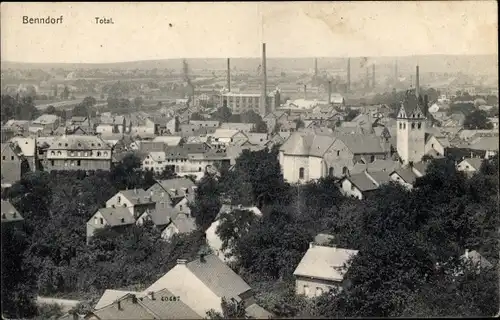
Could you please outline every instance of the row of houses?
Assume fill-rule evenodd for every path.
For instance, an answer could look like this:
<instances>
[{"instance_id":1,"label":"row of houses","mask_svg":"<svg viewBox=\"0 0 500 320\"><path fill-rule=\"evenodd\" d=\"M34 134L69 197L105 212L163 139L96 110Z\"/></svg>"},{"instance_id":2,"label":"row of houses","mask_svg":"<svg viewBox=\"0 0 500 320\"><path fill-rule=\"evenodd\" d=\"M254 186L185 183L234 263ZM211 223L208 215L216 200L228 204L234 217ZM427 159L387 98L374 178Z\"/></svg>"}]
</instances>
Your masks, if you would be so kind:
<instances>
[{"instance_id":1,"label":"row of houses","mask_svg":"<svg viewBox=\"0 0 500 320\"><path fill-rule=\"evenodd\" d=\"M121 190L107 201L104 208L98 209L87 222L86 226L88 242L92 238L97 231L106 228L112 228L116 230L126 229L132 225L143 225L149 222L161 232L162 238L168 240L175 234L192 232L196 227L189 205L193 202L196 188L195 184L190 179L184 178L177 178L168 180L159 180L147 190L140 189L126 190Z\"/></svg>"}]
</instances>

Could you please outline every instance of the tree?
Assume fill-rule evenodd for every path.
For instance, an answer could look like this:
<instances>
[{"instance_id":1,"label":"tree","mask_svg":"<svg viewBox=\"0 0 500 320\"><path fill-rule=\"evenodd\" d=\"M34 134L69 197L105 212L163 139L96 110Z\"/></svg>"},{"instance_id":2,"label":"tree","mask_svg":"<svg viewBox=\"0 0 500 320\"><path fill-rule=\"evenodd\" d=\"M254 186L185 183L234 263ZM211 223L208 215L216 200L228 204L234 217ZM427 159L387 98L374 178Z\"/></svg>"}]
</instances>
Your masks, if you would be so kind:
<instances>
[{"instance_id":1,"label":"tree","mask_svg":"<svg viewBox=\"0 0 500 320\"><path fill-rule=\"evenodd\" d=\"M190 119L190 120L201 121L205 120L203 116L202 116L197 112L195 112L191 114Z\"/></svg>"},{"instance_id":2,"label":"tree","mask_svg":"<svg viewBox=\"0 0 500 320\"><path fill-rule=\"evenodd\" d=\"M357 110L354 110L350 109L347 114L345 118L343 119L346 121L351 121L361 113Z\"/></svg>"},{"instance_id":3,"label":"tree","mask_svg":"<svg viewBox=\"0 0 500 320\"><path fill-rule=\"evenodd\" d=\"M248 210L243 210L237 209L230 212L224 212L219 218L220 223L216 230L216 234L218 235L222 242L221 250L225 251L229 248L228 252L232 250L235 242L241 237L241 235L247 232L252 224L258 219L253 212Z\"/></svg>"},{"instance_id":4,"label":"tree","mask_svg":"<svg viewBox=\"0 0 500 320\"><path fill-rule=\"evenodd\" d=\"M144 102L142 97L140 96L139 96L134 99L134 105L136 108L140 108L143 104Z\"/></svg>"},{"instance_id":5,"label":"tree","mask_svg":"<svg viewBox=\"0 0 500 320\"><path fill-rule=\"evenodd\" d=\"M88 108L93 107L97 102L97 101L94 97L90 96L84 98L81 104L84 106Z\"/></svg>"},{"instance_id":6,"label":"tree","mask_svg":"<svg viewBox=\"0 0 500 320\"><path fill-rule=\"evenodd\" d=\"M236 301L232 299L230 300L225 298L221 298L221 304L222 314L213 310L208 311L207 314L208 319L248 319L252 317L247 316L246 313L245 305L243 301Z\"/></svg>"},{"instance_id":7,"label":"tree","mask_svg":"<svg viewBox=\"0 0 500 320\"><path fill-rule=\"evenodd\" d=\"M296 128L297 130L305 127L305 123L300 119L295 119L294 121L296 125Z\"/></svg>"},{"instance_id":8,"label":"tree","mask_svg":"<svg viewBox=\"0 0 500 320\"><path fill-rule=\"evenodd\" d=\"M266 122L262 121L257 122L253 131L259 133L267 133L267 131L268 131Z\"/></svg>"},{"instance_id":9,"label":"tree","mask_svg":"<svg viewBox=\"0 0 500 320\"><path fill-rule=\"evenodd\" d=\"M196 224L203 230L209 227L215 219L221 207L220 194L220 190L216 179L210 175L205 175L199 183L196 190L194 203L190 206L192 214L196 221Z\"/></svg>"},{"instance_id":10,"label":"tree","mask_svg":"<svg viewBox=\"0 0 500 320\"><path fill-rule=\"evenodd\" d=\"M16 226L7 226L2 223L2 231L1 229L2 243L1 249L2 257L2 274L1 272L2 284L1 288L2 316L10 318L26 318L34 316L37 311L35 303L35 298L37 293L36 282L36 275L28 259L24 259L24 253L29 245L28 237L23 229Z\"/></svg>"},{"instance_id":11,"label":"tree","mask_svg":"<svg viewBox=\"0 0 500 320\"><path fill-rule=\"evenodd\" d=\"M228 121L232 114L231 110L226 106L221 106L223 107L218 108L216 112L212 115L214 119L216 119L222 122L228 122Z\"/></svg>"},{"instance_id":12,"label":"tree","mask_svg":"<svg viewBox=\"0 0 500 320\"><path fill-rule=\"evenodd\" d=\"M480 110L476 110L466 116L463 124L464 128L469 129L491 129L493 128L493 124L488 120L487 113L484 111Z\"/></svg>"},{"instance_id":13,"label":"tree","mask_svg":"<svg viewBox=\"0 0 500 320\"><path fill-rule=\"evenodd\" d=\"M65 86L63 91L61 93L61 98L65 100L67 100L69 98L70 94L69 88L66 86Z\"/></svg>"},{"instance_id":14,"label":"tree","mask_svg":"<svg viewBox=\"0 0 500 320\"><path fill-rule=\"evenodd\" d=\"M46 112L48 114L55 114L57 111L54 106L51 105L47 107Z\"/></svg>"},{"instance_id":15,"label":"tree","mask_svg":"<svg viewBox=\"0 0 500 320\"><path fill-rule=\"evenodd\" d=\"M82 104L78 104L73 108L72 113L73 116L86 117L88 116L88 110L86 106Z\"/></svg>"}]
</instances>

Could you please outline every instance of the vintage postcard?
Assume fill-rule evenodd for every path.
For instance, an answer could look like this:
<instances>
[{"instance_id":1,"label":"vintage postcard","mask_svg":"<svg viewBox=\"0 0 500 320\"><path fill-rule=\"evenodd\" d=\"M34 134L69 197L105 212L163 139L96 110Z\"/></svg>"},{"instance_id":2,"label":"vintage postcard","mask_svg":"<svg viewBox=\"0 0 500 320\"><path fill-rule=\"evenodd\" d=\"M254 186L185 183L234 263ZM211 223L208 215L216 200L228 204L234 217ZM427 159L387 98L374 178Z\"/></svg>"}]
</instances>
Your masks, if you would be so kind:
<instances>
[{"instance_id":1,"label":"vintage postcard","mask_svg":"<svg viewBox=\"0 0 500 320\"><path fill-rule=\"evenodd\" d=\"M486 1L185 2L100 2L3 2L1 6L1 315L2 319L260 319L283 318L486 317L500 315L500 277L498 43L498 2Z\"/></svg>"}]
</instances>

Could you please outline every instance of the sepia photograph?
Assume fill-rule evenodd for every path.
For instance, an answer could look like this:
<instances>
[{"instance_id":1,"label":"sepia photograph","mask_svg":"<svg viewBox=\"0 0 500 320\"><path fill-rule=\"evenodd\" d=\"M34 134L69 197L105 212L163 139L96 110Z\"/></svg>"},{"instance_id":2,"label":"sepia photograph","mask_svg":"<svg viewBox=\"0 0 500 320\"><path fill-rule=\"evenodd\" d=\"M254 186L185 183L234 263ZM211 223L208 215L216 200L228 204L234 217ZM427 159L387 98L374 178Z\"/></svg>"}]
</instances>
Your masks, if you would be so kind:
<instances>
[{"instance_id":1,"label":"sepia photograph","mask_svg":"<svg viewBox=\"0 0 500 320\"><path fill-rule=\"evenodd\" d=\"M487 317L500 317L500 282L498 8L497 0L469 1L118 2L2 2L0 6L1 36L1 320L54 320L277 319Z\"/></svg>"}]
</instances>

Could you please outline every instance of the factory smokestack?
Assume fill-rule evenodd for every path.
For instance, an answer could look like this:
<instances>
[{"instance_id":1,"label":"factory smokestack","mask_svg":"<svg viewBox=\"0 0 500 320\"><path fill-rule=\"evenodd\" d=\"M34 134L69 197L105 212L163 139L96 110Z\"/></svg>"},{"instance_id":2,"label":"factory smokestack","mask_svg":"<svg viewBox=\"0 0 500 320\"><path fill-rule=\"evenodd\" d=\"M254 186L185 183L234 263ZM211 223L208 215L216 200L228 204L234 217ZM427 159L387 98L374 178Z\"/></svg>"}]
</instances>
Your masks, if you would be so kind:
<instances>
[{"instance_id":1,"label":"factory smokestack","mask_svg":"<svg viewBox=\"0 0 500 320\"><path fill-rule=\"evenodd\" d=\"M307 85L304 84L304 99L307 100Z\"/></svg>"},{"instance_id":2,"label":"factory smokestack","mask_svg":"<svg viewBox=\"0 0 500 320\"><path fill-rule=\"evenodd\" d=\"M332 103L331 102L331 97L332 83L330 79L328 82L328 104Z\"/></svg>"},{"instance_id":3,"label":"factory smokestack","mask_svg":"<svg viewBox=\"0 0 500 320\"><path fill-rule=\"evenodd\" d=\"M375 64L373 64L372 67L372 88L375 88L376 84L375 79L376 78L375 75Z\"/></svg>"},{"instance_id":4,"label":"factory smokestack","mask_svg":"<svg viewBox=\"0 0 500 320\"><path fill-rule=\"evenodd\" d=\"M314 75L316 79L318 76L318 71L317 58L315 58L314 61Z\"/></svg>"},{"instance_id":5,"label":"factory smokestack","mask_svg":"<svg viewBox=\"0 0 500 320\"><path fill-rule=\"evenodd\" d=\"M370 80L369 77L369 68L367 67L364 69L366 70L365 83L365 88L368 89L369 89L370 86L369 85Z\"/></svg>"},{"instance_id":6,"label":"factory smokestack","mask_svg":"<svg viewBox=\"0 0 500 320\"><path fill-rule=\"evenodd\" d=\"M230 93L231 90L231 81L230 64L230 58L228 58L227 61L227 88Z\"/></svg>"},{"instance_id":7,"label":"factory smokestack","mask_svg":"<svg viewBox=\"0 0 500 320\"><path fill-rule=\"evenodd\" d=\"M395 71L394 80L396 84L399 82L398 67L398 63L396 59L395 64Z\"/></svg>"},{"instance_id":8,"label":"factory smokestack","mask_svg":"<svg viewBox=\"0 0 500 320\"><path fill-rule=\"evenodd\" d=\"M415 91L417 99L420 97L419 74L419 67L417 64L416 69L416 81L415 83L416 91Z\"/></svg>"},{"instance_id":9,"label":"factory smokestack","mask_svg":"<svg viewBox=\"0 0 500 320\"><path fill-rule=\"evenodd\" d=\"M348 58L347 65L347 87L346 89L348 93L350 90L351 77L350 70L350 58Z\"/></svg>"},{"instance_id":10,"label":"factory smokestack","mask_svg":"<svg viewBox=\"0 0 500 320\"><path fill-rule=\"evenodd\" d=\"M262 83L262 88L260 106L260 112L263 117L267 114L267 77L266 56L266 45L264 42L262 45L262 78L263 76Z\"/></svg>"}]
</instances>

